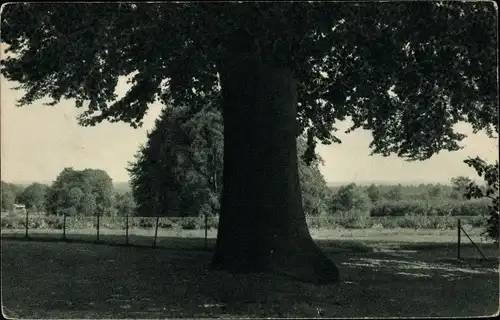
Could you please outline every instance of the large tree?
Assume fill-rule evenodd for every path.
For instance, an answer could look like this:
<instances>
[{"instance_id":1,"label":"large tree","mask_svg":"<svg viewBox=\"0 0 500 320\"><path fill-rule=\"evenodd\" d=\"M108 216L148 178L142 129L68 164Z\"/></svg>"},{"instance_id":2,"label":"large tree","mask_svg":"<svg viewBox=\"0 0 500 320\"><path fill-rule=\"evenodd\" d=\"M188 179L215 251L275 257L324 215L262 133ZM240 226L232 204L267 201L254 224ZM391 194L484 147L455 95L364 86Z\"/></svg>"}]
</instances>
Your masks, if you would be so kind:
<instances>
[{"instance_id":1,"label":"large tree","mask_svg":"<svg viewBox=\"0 0 500 320\"><path fill-rule=\"evenodd\" d=\"M187 106L166 106L162 111L152 131L148 133L146 145L141 146L128 168L131 178L131 183L134 197L137 203L137 211L140 216L188 216L197 215L200 210L205 210L209 213L215 213L218 209L218 195L220 191L222 182L222 157L223 143L222 118L217 107L211 104L192 115Z\"/></svg>"},{"instance_id":2,"label":"large tree","mask_svg":"<svg viewBox=\"0 0 500 320\"><path fill-rule=\"evenodd\" d=\"M195 109L221 90L224 128L224 168L221 212L213 267L234 272L265 271L288 275L313 282L331 282L339 279L338 268L317 247L309 233L303 212L298 175L296 137L305 130L308 135L307 159L314 159L314 146L318 140L324 143L339 142L334 135L335 123L350 118L353 124L349 131L361 127L373 133L372 151L384 155L395 154L410 160L427 159L441 150L457 150L464 135L455 131L454 123L468 121L475 130L498 131L497 116L497 38L496 9L493 2L381 2L341 3L306 2L250 2L184 3L110 4L11 4L2 8L2 38L13 55L2 60L2 73L9 80L18 82L25 93L18 103L27 106L39 98L50 97L55 105L62 99L75 99L77 107L84 109L79 119L82 125L94 125L104 120L129 122L132 126L140 125L150 103L158 99L175 104L179 100ZM121 100L114 94L119 77L132 75L131 88Z\"/></svg>"},{"instance_id":3,"label":"large tree","mask_svg":"<svg viewBox=\"0 0 500 320\"><path fill-rule=\"evenodd\" d=\"M136 153L134 161L130 162L128 169L134 197L138 205L137 210L139 216L190 216L202 214L218 214L220 207L219 202L222 182L223 154L223 135L222 116L216 100L196 113L186 115L190 108L178 106L167 106L163 109L152 130L147 136L147 141ZM327 203L329 191L319 168L321 161L320 157L308 164L299 156L299 177L303 198L303 206L306 214L319 214L328 210ZM301 135L297 140L298 153L303 154L307 146L305 138Z\"/></svg>"}]
</instances>

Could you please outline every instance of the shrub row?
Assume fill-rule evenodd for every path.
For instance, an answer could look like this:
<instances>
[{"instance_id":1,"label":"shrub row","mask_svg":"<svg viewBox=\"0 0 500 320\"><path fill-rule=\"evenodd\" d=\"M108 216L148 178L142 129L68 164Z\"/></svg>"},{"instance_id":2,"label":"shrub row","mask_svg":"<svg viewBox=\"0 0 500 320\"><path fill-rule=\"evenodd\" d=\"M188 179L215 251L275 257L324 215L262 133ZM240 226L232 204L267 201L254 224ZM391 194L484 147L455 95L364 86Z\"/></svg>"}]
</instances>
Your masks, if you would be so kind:
<instances>
[{"instance_id":1,"label":"shrub row","mask_svg":"<svg viewBox=\"0 0 500 320\"><path fill-rule=\"evenodd\" d=\"M351 210L344 212L338 212L334 215L320 215L307 217L307 222L310 228L321 229L341 228L352 229L375 228L402 228L425 229L456 229L458 217L462 220L462 225L469 225L472 227L483 227L487 220L486 215L462 216L428 216L416 215L394 216L371 217L367 212L358 210Z\"/></svg>"},{"instance_id":2,"label":"shrub row","mask_svg":"<svg viewBox=\"0 0 500 320\"><path fill-rule=\"evenodd\" d=\"M351 229L374 228L404 228L427 229L452 229L456 228L458 217L446 216L411 216L389 217L370 217L365 213L353 210L334 215L320 215L307 217L307 222L310 228L319 229L329 229L342 228ZM175 218L163 217L159 219L159 228L166 229L180 229L191 230L204 228L204 217ZM29 229L63 229L63 218L55 216L46 216L44 217L33 217L29 219ZM96 228L96 217L67 217L66 224L66 229L85 229ZM154 229L156 222L156 217L130 217L129 222L129 228ZM1 228L6 229L25 229L25 217L19 216L6 216L1 218ZM100 221L100 228L107 229L125 229L125 218L117 217L102 217ZM484 216L462 216L462 225L469 225L473 227L483 227L488 219ZM218 229L218 217L210 217L207 222L208 229Z\"/></svg>"},{"instance_id":3,"label":"shrub row","mask_svg":"<svg viewBox=\"0 0 500 320\"><path fill-rule=\"evenodd\" d=\"M414 216L479 216L486 215L488 211L489 199L473 199L475 200L461 201L427 201L423 200L401 201L381 201L373 205L373 206L370 210L370 216L375 217L391 216L391 217Z\"/></svg>"},{"instance_id":4,"label":"shrub row","mask_svg":"<svg viewBox=\"0 0 500 320\"><path fill-rule=\"evenodd\" d=\"M189 230L205 228L205 221L204 217L188 217L184 218L174 217L161 217L158 222L159 228L168 229L182 229ZM28 229L63 229L64 220L62 216L34 216L28 218ZM87 229L96 228L97 224L97 217L66 217L66 229ZM1 228L6 229L24 229L26 220L25 216L11 215L7 215L1 217ZM128 225L130 229L138 228L145 229L153 229L156 225L156 217L129 217ZM100 228L107 229L126 229L126 217L100 217ZM218 217L209 217L207 220L207 225L210 230L218 227Z\"/></svg>"},{"instance_id":5,"label":"shrub row","mask_svg":"<svg viewBox=\"0 0 500 320\"><path fill-rule=\"evenodd\" d=\"M394 228L432 229L455 229L457 225L457 219L460 218L462 225L473 227L483 227L488 219L484 216L463 216L459 217L445 216L413 216L391 217L371 217L363 216L355 217L355 215L349 216L320 215L307 218L307 222L310 228L319 229L331 229L339 228L352 229L375 228L385 228L389 229Z\"/></svg>"}]
</instances>

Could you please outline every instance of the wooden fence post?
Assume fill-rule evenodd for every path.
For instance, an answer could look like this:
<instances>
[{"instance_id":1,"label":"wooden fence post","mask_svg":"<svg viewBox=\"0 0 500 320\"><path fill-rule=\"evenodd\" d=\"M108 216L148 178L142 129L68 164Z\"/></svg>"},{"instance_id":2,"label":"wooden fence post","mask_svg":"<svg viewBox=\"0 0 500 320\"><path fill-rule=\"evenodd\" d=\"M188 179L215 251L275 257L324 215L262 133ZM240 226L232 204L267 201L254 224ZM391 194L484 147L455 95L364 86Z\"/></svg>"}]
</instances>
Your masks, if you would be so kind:
<instances>
[{"instance_id":1,"label":"wooden fence post","mask_svg":"<svg viewBox=\"0 0 500 320\"><path fill-rule=\"evenodd\" d=\"M100 226L100 216L98 212L97 215L97 242L99 242L99 238Z\"/></svg>"},{"instance_id":2,"label":"wooden fence post","mask_svg":"<svg viewBox=\"0 0 500 320\"><path fill-rule=\"evenodd\" d=\"M156 223L155 233L153 245L153 248L156 248L157 237L158 231L159 220L159 216L157 216Z\"/></svg>"},{"instance_id":3,"label":"wooden fence post","mask_svg":"<svg viewBox=\"0 0 500 320\"><path fill-rule=\"evenodd\" d=\"M25 226L25 238L28 238L28 231L29 227L28 224L29 222L28 211L29 210L25 209L26 213Z\"/></svg>"},{"instance_id":4,"label":"wooden fence post","mask_svg":"<svg viewBox=\"0 0 500 320\"><path fill-rule=\"evenodd\" d=\"M461 234L461 221L462 220L458 219L457 226L457 259L460 259L460 248L461 238L460 240Z\"/></svg>"},{"instance_id":5,"label":"wooden fence post","mask_svg":"<svg viewBox=\"0 0 500 320\"><path fill-rule=\"evenodd\" d=\"M205 251L208 251L208 245L207 241L209 240L207 240L208 234L208 215L209 214L205 213L205 222L204 220L205 226Z\"/></svg>"},{"instance_id":6,"label":"wooden fence post","mask_svg":"<svg viewBox=\"0 0 500 320\"><path fill-rule=\"evenodd\" d=\"M64 212L63 215L63 239L66 240L66 212Z\"/></svg>"},{"instance_id":7,"label":"wooden fence post","mask_svg":"<svg viewBox=\"0 0 500 320\"><path fill-rule=\"evenodd\" d=\"M127 213L126 218L126 245L130 244L129 243L129 217Z\"/></svg>"}]
</instances>

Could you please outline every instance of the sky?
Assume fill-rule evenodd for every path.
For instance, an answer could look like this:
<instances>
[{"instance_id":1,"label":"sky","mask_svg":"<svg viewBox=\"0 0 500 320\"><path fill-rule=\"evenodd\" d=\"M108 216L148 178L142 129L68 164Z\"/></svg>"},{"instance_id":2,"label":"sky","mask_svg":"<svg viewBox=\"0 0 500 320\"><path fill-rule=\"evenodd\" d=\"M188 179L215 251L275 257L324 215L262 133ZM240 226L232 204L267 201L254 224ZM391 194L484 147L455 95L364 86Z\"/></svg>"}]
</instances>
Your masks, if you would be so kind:
<instances>
[{"instance_id":1,"label":"sky","mask_svg":"<svg viewBox=\"0 0 500 320\"><path fill-rule=\"evenodd\" d=\"M161 109L159 104L152 105L146 117L142 128L134 129L124 123L112 123L104 122L94 127L82 127L77 124L76 117L79 111L75 108L72 101L64 101L53 107L44 106L43 101L37 102L30 106L20 108L15 106L16 100L22 96L22 92L11 89L17 84L7 81L2 75L0 79L1 93L1 176L2 181L22 183L53 181L61 170L66 167L77 169L92 168L106 170L114 182L124 182L129 180L126 168L128 162L132 160L140 145L146 141L147 130L151 130ZM489 139L484 133L474 135L469 125L461 124L458 129L469 136L462 144L465 149L454 152L443 152L426 161L418 162L408 162L396 157L370 156L369 144L371 140L370 131L358 130L349 134L339 134L342 144L320 145L318 151L325 162L321 169L326 181L331 184L340 184L348 182L363 184L372 182L413 184L418 183L448 183L452 177L463 175L476 179L475 172L462 161L470 156L480 156L491 162L498 159L498 140ZM127 90L123 81L119 85L118 92L121 96ZM347 129L348 123L339 123L338 129Z\"/></svg>"}]
</instances>

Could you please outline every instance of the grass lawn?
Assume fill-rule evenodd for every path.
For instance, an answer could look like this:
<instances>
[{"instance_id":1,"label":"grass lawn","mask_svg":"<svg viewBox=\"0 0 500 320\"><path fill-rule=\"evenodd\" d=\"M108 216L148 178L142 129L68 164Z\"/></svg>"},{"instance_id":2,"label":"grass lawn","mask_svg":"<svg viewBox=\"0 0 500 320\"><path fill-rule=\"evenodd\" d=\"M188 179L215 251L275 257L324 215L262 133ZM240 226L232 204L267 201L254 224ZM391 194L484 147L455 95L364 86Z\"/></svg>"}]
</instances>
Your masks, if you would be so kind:
<instances>
[{"instance_id":1,"label":"grass lawn","mask_svg":"<svg viewBox=\"0 0 500 320\"><path fill-rule=\"evenodd\" d=\"M467 239L463 238L462 255L466 260L456 260L456 232L401 230L394 229L390 231L334 231L316 230L311 232L323 250L338 264L343 278L340 284L316 286L275 276L257 274L235 275L208 270L215 233L209 234L209 251L204 250L203 232L195 230L176 233L161 232L158 244L162 248L130 247L96 244L82 242L95 239L95 231L77 236L73 234L74 243L42 240L55 239L60 233L43 232L34 235L43 241L26 241L11 239L18 233L2 232L2 301L5 316L20 318L131 318L210 317L223 318L246 317L379 317L472 316L491 315L498 311L499 300L498 252L493 245L480 244L480 248L491 259L483 261ZM109 243L123 243L122 230L117 234L103 230L102 239ZM151 245L153 232L149 235L132 232L132 243ZM477 240L477 235L472 229L472 239Z\"/></svg>"}]
</instances>

